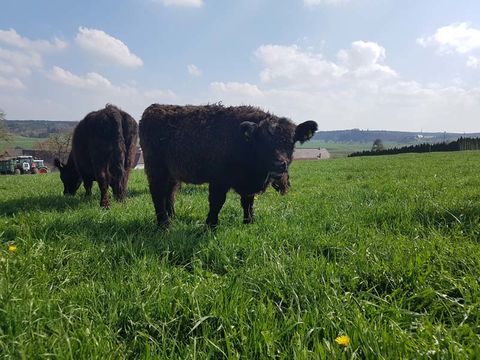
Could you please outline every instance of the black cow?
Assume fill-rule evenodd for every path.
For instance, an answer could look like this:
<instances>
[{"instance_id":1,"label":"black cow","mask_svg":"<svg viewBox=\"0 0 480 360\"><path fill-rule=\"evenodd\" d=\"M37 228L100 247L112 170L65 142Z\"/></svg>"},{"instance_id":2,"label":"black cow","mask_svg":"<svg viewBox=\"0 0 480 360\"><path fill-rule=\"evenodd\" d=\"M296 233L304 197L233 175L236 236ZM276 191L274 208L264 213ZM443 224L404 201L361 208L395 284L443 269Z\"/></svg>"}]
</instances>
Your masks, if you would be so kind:
<instances>
[{"instance_id":1,"label":"black cow","mask_svg":"<svg viewBox=\"0 0 480 360\"><path fill-rule=\"evenodd\" d=\"M55 165L60 171L60 176L64 186L64 195L74 195L83 181L87 196L91 195L92 182L97 180L101 193L100 205L105 208L109 206L108 187L111 186L116 199L120 201L125 198L129 174L133 166L137 147L138 133L138 126L135 120L127 113L112 105L108 105L103 109L89 113L75 128L72 139L72 149L66 164L61 163L59 159L55 159Z\"/></svg>"},{"instance_id":2,"label":"black cow","mask_svg":"<svg viewBox=\"0 0 480 360\"><path fill-rule=\"evenodd\" d=\"M244 223L253 223L253 211L254 195L263 191L270 182L280 190L288 188L288 169L291 162L295 143L308 141L318 128L314 121L307 121L297 126L290 120L278 117L254 107L247 106L227 107L220 105L194 106L181 106L153 104L144 111L139 127L140 131L140 141L143 152L147 177L159 225L168 226L171 217L174 213L174 203L175 193L181 182L197 184L208 183L210 210L206 221L209 226L214 227L218 224L218 215L225 201L228 190L233 189L241 195L241 202L244 212Z\"/></svg>"}]
</instances>

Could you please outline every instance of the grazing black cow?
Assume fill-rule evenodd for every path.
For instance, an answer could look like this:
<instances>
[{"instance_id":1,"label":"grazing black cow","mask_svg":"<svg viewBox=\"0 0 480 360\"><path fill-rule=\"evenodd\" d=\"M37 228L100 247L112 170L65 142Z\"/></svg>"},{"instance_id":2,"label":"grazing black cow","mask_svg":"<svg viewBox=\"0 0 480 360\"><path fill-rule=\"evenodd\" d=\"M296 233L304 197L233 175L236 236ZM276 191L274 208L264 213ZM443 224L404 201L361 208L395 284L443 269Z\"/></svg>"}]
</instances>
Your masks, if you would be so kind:
<instances>
[{"instance_id":1,"label":"grazing black cow","mask_svg":"<svg viewBox=\"0 0 480 360\"><path fill-rule=\"evenodd\" d=\"M55 159L55 165L60 171L60 176L64 186L64 195L74 195L83 181L87 196L91 195L92 182L97 180L101 193L100 205L105 208L109 206L108 187L111 186L116 199L120 201L125 198L128 180L133 164L137 147L138 133L138 126L135 120L127 113L112 105L108 105L103 109L89 113L75 128L72 139L72 149L66 164L61 163L59 159Z\"/></svg>"}]
</instances>

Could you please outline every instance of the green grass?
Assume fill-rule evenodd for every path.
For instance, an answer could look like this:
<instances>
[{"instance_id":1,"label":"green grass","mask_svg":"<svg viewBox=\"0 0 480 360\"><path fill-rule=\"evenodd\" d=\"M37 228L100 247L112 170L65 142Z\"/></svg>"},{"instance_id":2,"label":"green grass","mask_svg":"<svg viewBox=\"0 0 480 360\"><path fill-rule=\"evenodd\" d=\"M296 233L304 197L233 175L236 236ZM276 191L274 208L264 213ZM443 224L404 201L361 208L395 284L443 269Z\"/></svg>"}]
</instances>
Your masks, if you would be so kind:
<instances>
[{"instance_id":1,"label":"green grass","mask_svg":"<svg viewBox=\"0 0 480 360\"><path fill-rule=\"evenodd\" d=\"M177 217L169 231L163 232L155 227L153 209L143 172L135 170L130 181L130 197L125 204L113 204L109 211L100 210L98 189L92 199L63 197L58 174L0 177L0 358L116 358L211 359L233 358L330 359L477 358L480 352L480 151L297 162L291 168L292 191L283 198L270 190L256 201L257 222L251 226L242 225L239 197L230 192L216 233L205 231L203 224L207 211L207 187L184 186L177 198ZM344 333L352 339L350 345L343 349L333 340ZM18 251L9 254L7 246L15 242Z\"/></svg>"},{"instance_id":2,"label":"green grass","mask_svg":"<svg viewBox=\"0 0 480 360\"><path fill-rule=\"evenodd\" d=\"M24 149L33 149L37 143L41 142L46 140L46 138L39 138L25 137L17 135L12 135L12 136L9 140L9 141L0 140L0 151L3 151L7 149L12 149L16 147L20 147Z\"/></svg>"}]
</instances>

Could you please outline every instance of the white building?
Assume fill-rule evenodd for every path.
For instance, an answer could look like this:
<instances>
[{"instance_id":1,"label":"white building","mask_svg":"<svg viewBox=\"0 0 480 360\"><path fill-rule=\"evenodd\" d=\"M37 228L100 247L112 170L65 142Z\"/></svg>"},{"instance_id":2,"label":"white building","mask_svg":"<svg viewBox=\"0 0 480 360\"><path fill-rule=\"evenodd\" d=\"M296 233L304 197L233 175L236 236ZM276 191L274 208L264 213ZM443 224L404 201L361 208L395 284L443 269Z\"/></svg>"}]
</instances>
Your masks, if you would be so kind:
<instances>
[{"instance_id":1,"label":"white building","mask_svg":"<svg viewBox=\"0 0 480 360\"><path fill-rule=\"evenodd\" d=\"M330 154L327 149L323 148L324 149L312 149L296 148L294 151L293 158L296 160L321 160L328 159L330 158Z\"/></svg>"}]
</instances>

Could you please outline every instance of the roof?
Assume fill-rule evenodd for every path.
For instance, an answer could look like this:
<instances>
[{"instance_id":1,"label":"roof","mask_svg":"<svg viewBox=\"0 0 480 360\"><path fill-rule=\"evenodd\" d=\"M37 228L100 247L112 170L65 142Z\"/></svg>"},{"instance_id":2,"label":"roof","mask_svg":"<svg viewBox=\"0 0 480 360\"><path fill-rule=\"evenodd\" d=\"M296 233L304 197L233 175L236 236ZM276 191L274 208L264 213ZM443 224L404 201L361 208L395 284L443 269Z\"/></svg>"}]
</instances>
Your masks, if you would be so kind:
<instances>
[{"instance_id":1,"label":"roof","mask_svg":"<svg viewBox=\"0 0 480 360\"><path fill-rule=\"evenodd\" d=\"M327 149L310 149L296 148L294 151L293 158L296 159L304 160L311 159L328 159L330 158L330 154Z\"/></svg>"}]
</instances>

